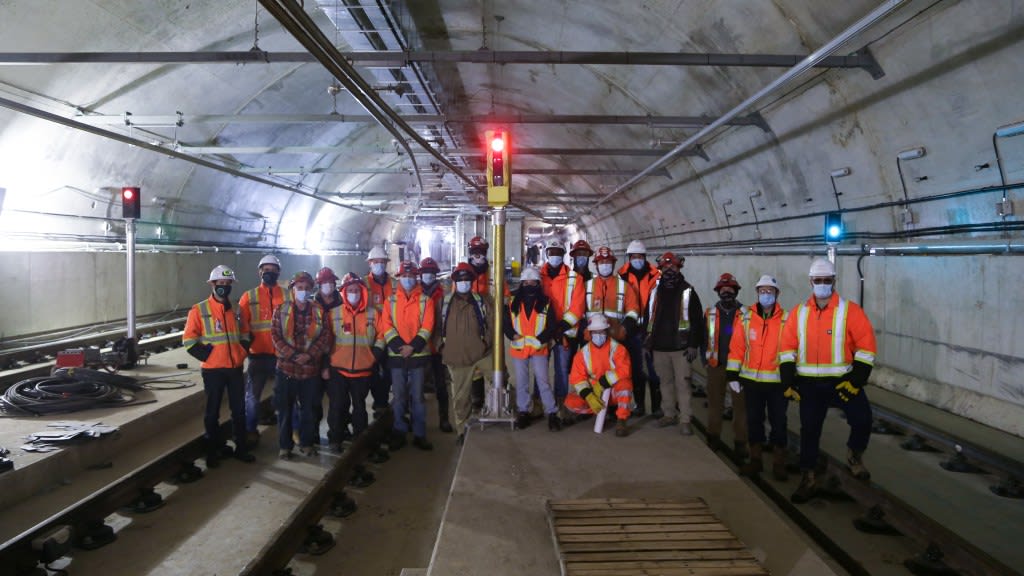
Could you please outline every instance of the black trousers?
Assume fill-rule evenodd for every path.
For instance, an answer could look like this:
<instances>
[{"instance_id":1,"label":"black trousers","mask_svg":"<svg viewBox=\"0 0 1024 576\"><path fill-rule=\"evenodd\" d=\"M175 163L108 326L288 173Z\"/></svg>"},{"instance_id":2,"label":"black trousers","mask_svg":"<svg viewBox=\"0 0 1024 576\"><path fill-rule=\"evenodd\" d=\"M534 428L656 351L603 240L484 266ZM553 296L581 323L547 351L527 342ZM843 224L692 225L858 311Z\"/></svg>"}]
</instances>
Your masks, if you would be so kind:
<instances>
[{"instance_id":1,"label":"black trousers","mask_svg":"<svg viewBox=\"0 0 1024 576\"><path fill-rule=\"evenodd\" d=\"M843 410L850 428L847 444L848 448L856 452L863 452L867 447L871 433L872 413L866 393L863 389L847 403L842 402L834 388L841 380L837 378L807 378L798 376L796 381L801 400L799 404L801 422L800 445L800 466L802 470L813 470L816 466L819 453L819 443L824 421L829 407L834 406Z\"/></svg>"},{"instance_id":2,"label":"black trousers","mask_svg":"<svg viewBox=\"0 0 1024 576\"><path fill-rule=\"evenodd\" d=\"M745 395L748 435L750 444L764 444L766 440L765 423L766 416L770 426L770 435L768 439L773 446L785 448L788 440L787 431L787 416L788 400L784 395L785 388L779 383L772 383L756 382L740 379Z\"/></svg>"},{"instance_id":3,"label":"black trousers","mask_svg":"<svg viewBox=\"0 0 1024 576\"><path fill-rule=\"evenodd\" d=\"M332 367L331 372L331 378L327 386L327 394L329 399L328 418L328 438L330 443L339 443L343 440L345 430L351 422L353 436L357 436L368 428L368 416L366 406L366 401L373 376L355 377L344 376Z\"/></svg>"},{"instance_id":4,"label":"black trousers","mask_svg":"<svg viewBox=\"0 0 1024 576\"><path fill-rule=\"evenodd\" d=\"M201 373L207 398L204 419L204 425L208 454L217 454L225 442L221 433L219 420L222 400L226 390L231 414L233 434L237 452L246 452L245 393L245 380L242 367L231 369L203 369Z\"/></svg>"}]
</instances>

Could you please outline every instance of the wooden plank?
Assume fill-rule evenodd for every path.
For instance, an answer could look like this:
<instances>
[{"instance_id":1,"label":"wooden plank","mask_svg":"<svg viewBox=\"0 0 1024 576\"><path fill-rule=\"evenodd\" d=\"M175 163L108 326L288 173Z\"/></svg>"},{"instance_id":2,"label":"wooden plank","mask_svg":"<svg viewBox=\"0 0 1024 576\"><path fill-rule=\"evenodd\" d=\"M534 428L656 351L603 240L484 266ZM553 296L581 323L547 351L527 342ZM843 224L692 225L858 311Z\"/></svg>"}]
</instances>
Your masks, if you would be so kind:
<instances>
[{"instance_id":1,"label":"wooden plank","mask_svg":"<svg viewBox=\"0 0 1024 576\"><path fill-rule=\"evenodd\" d=\"M682 561L669 563L656 561L632 562L627 561L613 562L567 562L566 565L569 570L612 570L617 569L621 570L642 569L650 570L655 569L682 568L696 569L715 568L742 568L763 570L754 559L748 560L708 560Z\"/></svg>"},{"instance_id":2,"label":"wooden plank","mask_svg":"<svg viewBox=\"0 0 1024 576\"><path fill-rule=\"evenodd\" d=\"M727 527L720 523L708 522L710 523L678 524L623 524L611 525L611 529L623 532L637 533L658 532L685 532L708 531L728 531ZM561 525L556 527L557 534L599 534L608 531L608 527L602 526L591 526Z\"/></svg>"},{"instance_id":3,"label":"wooden plank","mask_svg":"<svg viewBox=\"0 0 1024 576\"><path fill-rule=\"evenodd\" d=\"M748 567L670 568L672 567L649 569L638 568L634 569L580 569L567 571L567 576L765 576L769 574L766 570L757 566Z\"/></svg>"},{"instance_id":4,"label":"wooden plank","mask_svg":"<svg viewBox=\"0 0 1024 576\"><path fill-rule=\"evenodd\" d=\"M594 551L598 552L611 551L675 550L705 550L744 549L743 544L737 540L697 541L666 541L654 542L650 541L640 542L606 542L564 543L560 546L560 550L565 553Z\"/></svg>"},{"instance_id":5,"label":"wooden plank","mask_svg":"<svg viewBox=\"0 0 1024 576\"><path fill-rule=\"evenodd\" d=\"M705 506L682 509L649 509L631 510L627 509L621 510L594 509L586 510L572 510L558 511L553 514L556 519L569 518L600 517L635 516L657 516L682 517L694 515L708 515L712 512Z\"/></svg>"},{"instance_id":6,"label":"wooden plank","mask_svg":"<svg viewBox=\"0 0 1024 576\"><path fill-rule=\"evenodd\" d=\"M660 533L617 533L591 534L573 534L563 535L559 537L560 542L568 543L573 542L643 542L666 541L683 541L700 540L711 541L731 539L736 538L728 531L716 531L714 532L682 532Z\"/></svg>"},{"instance_id":7,"label":"wooden plank","mask_svg":"<svg viewBox=\"0 0 1024 576\"><path fill-rule=\"evenodd\" d=\"M624 552L582 552L566 553L562 555L565 562L591 561L595 562L599 561L612 562L625 561L629 562L711 560L716 559L751 560L756 557L747 549L701 550L686 551L674 549L669 550L632 551Z\"/></svg>"},{"instance_id":8,"label":"wooden plank","mask_svg":"<svg viewBox=\"0 0 1024 576\"><path fill-rule=\"evenodd\" d=\"M608 499L561 501L548 501L548 509L555 511L572 510L621 509L687 509L695 507L707 507L706 503L700 498L691 498L677 501L640 500Z\"/></svg>"},{"instance_id":9,"label":"wooden plank","mask_svg":"<svg viewBox=\"0 0 1024 576\"><path fill-rule=\"evenodd\" d=\"M709 515L681 517L676 518L666 517L622 516L610 519L606 518L559 518L554 520L555 526L568 526L572 525L581 526L589 525L600 526L627 524L708 524L718 522L716 517Z\"/></svg>"}]
</instances>

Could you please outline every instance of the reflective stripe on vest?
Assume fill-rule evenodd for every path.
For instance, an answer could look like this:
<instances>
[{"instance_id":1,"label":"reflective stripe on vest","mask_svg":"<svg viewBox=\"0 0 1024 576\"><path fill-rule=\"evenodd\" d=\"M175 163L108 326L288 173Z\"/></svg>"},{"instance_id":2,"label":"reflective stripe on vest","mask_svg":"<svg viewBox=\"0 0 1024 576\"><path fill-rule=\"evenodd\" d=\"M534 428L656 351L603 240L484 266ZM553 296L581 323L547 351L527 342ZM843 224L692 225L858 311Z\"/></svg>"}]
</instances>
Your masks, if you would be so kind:
<instances>
[{"instance_id":1,"label":"reflective stripe on vest","mask_svg":"<svg viewBox=\"0 0 1024 576\"><path fill-rule=\"evenodd\" d=\"M751 350L749 333L751 320L754 308L752 307L744 310L742 318L743 336L745 340L746 344L744 352L744 358L741 365L736 365L737 362L730 358L728 365L728 370L738 370L741 378L754 381L770 383L780 383L781 379L778 367L770 371L766 370L758 370L751 367L749 362ZM783 310L782 317L780 324L777 345L781 342L783 330L788 317L788 311ZM765 318L765 323L769 320Z\"/></svg>"},{"instance_id":2,"label":"reflective stripe on vest","mask_svg":"<svg viewBox=\"0 0 1024 576\"><path fill-rule=\"evenodd\" d=\"M424 326L424 318L426 307L431 300L421 291L419 295L419 322L420 327L415 335L421 337L424 341L429 343L431 336L430 327ZM397 293L393 293L389 299L392 322L392 327L384 336L385 342L394 337L400 336L398 330L395 326L397 319ZM420 352L412 354L414 356L425 356L430 355L429 346L425 346ZM395 355L392 351L390 355Z\"/></svg>"},{"instance_id":3,"label":"reflective stripe on vest","mask_svg":"<svg viewBox=\"0 0 1024 576\"><path fill-rule=\"evenodd\" d=\"M546 327L547 314L550 304L546 305L544 310L540 312L534 312L538 317L532 334L524 334L522 327L522 319L525 306L521 307L520 314L511 314L511 303L509 303L509 310L514 331L523 337L512 341L510 345L511 349L521 351L525 348L528 347L534 350L543 350L544 344L536 337L540 334L543 333Z\"/></svg>"},{"instance_id":4,"label":"reflective stripe on vest","mask_svg":"<svg viewBox=\"0 0 1024 576\"><path fill-rule=\"evenodd\" d=\"M212 310L208 299L197 304L203 328L203 333L200 338L192 339L182 342L186 349L201 342L212 345L228 344L231 340L230 336L233 334L235 342L239 342L240 338L238 331L238 327L240 323L236 315L235 331L229 333L226 326L221 326L219 319L214 318ZM226 311L226 314L232 314L233 312Z\"/></svg>"},{"instance_id":5,"label":"reflective stripe on vest","mask_svg":"<svg viewBox=\"0 0 1024 576\"><path fill-rule=\"evenodd\" d=\"M841 376L852 370L852 365L846 362L845 355L845 345L848 302L843 298L839 296L837 305L834 311L831 331L832 340L830 350L830 362L825 364L809 364L807 356L806 344L807 340L807 324L810 310L806 302L799 305L797 311L797 330L799 346L796 360L797 374L813 377Z\"/></svg>"},{"instance_id":6,"label":"reflective stripe on vest","mask_svg":"<svg viewBox=\"0 0 1024 576\"><path fill-rule=\"evenodd\" d=\"M709 362L718 357L718 343L717 332L719 328L720 317L717 312L717 306L713 306L707 309L708 345L705 356ZM741 305L737 312L738 314L742 314L748 309Z\"/></svg>"},{"instance_id":7,"label":"reflective stripe on vest","mask_svg":"<svg viewBox=\"0 0 1024 576\"><path fill-rule=\"evenodd\" d=\"M624 305L624 300L626 288L626 281L620 277L616 277L616 307L614 311L608 311L602 295L601 310L591 310L593 290L593 283L599 278L593 278L586 283L586 305L589 312L602 312L606 317L618 320L622 320L625 316Z\"/></svg>"},{"instance_id":8,"label":"reflective stripe on vest","mask_svg":"<svg viewBox=\"0 0 1024 576\"><path fill-rule=\"evenodd\" d=\"M274 310L273 301L273 286L269 290L271 299L270 308L270 313L265 320L260 313L259 285L257 287L249 290L250 328L250 333L265 332L270 332L272 324L272 318ZM282 295L282 304L291 303L290 290L281 289Z\"/></svg>"},{"instance_id":9,"label":"reflective stripe on vest","mask_svg":"<svg viewBox=\"0 0 1024 576\"><path fill-rule=\"evenodd\" d=\"M681 310L678 331L688 331L690 327L689 312L689 304L693 288L691 287L685 289L681 295ZM647 331L650 334L653 330L653 324L654 310L659 283L656 283L651 295L648 305L649 312L648 316Z\"/></svg>"},{"instance_id":10,"label":"reflective stripe on vest","mask_svg":"<svg viewBox=\"0 0 1024 576\"><path fill-rule=\"evenodd\" d=\"M306 351L319 336L323 329L323 316L320 312L319 306L309 302L307 306L311 308L310 313L312 317L307 329L306 341L302 351ZM287 344L292 348L299 349L295 342L294 333L294 317L293 313L294 307L290 305L282 305L281 315L282 337Z\"/></svg>"},{"instance_id":11,"label":"reflective stripe on vest","mask_svg":"<svg viewBox=\"0 0 1024 576\"><path fill-rule=\"evenodd\" d=\"M563 296L563 319L571 325L575 325L579 320L571 311L572 297L578 276L574 270L570 270L566 281L565 292Z\"/></svg>"},{"instance_id":12,"label":"reflective stripe on vest","mask_svg":"<svg viewBox=\"0 0 1024 576\"><path fill-rule=\"evenodd\" d=\"M585 367L590 378L599 378L604 375L610 385L616 384L619 380L614 358L619 345L614 339L608 339L609 353L609 371L602 375L595 375L593 370L591 354L592 344L588 344L582 348L583 359ZM576 385L577 394L585 388L590 387L589 380Z\"/></svg>"},{"instance_id":13,"label":"reflective stripe on vest","mask_svg":"<svg viewBox=\"0 0 1024 576\"><path fill-rule=\"evenodd\" d=\"M352 334L345 334L335 331L335 341L336 345L362 345L371 346L374 344L376 335L375 318L376 312L372 306L368 306L365 310L366 316L366 329L365 334L359 334L354 325ZM330 311L332 326L343 326L343 316L342 312L344 305L337 306ZM357 312L355 317L359 317Z\"/></svg>"}]
</instances>

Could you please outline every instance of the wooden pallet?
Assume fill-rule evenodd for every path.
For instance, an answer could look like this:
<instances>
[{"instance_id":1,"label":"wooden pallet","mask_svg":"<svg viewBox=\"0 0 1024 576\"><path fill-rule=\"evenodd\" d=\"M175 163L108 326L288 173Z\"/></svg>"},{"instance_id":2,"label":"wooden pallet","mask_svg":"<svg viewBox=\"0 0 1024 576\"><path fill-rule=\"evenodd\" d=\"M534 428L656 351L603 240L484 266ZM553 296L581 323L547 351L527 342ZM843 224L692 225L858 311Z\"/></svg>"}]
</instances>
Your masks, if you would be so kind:
<instances>
[{"instance_id":1,"label":"wooden pallet","mask_svg":"<svg viewBox=\"0 0 1024 576\"><path fill-rule=\"evenodd\" d=\"M564 576L756 576L770 574L755 559L753 555L711 512L702 499L693 498L676 501L660 501L617 499L592 499L547 501L548 516Z\"/></svg>"}]
</instances>

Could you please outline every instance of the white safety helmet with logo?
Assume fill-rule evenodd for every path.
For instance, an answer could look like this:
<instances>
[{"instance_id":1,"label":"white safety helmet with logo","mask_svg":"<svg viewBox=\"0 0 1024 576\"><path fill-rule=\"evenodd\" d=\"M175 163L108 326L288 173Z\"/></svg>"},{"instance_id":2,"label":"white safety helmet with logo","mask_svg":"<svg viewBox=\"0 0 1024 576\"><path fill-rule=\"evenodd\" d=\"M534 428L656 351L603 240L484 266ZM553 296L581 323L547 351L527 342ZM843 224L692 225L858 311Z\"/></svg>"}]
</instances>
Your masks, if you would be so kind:
<instances>
[{"instance_id":1,"label":"white safety helmet with logo","mask_svg":"<svg viewBox=\"0 0 1024 576\"><path fill-rule=\"evenodd\" d=\"M522 272L520 277L520 281L534 281L541 282L541 276L539 270L535 267L531 266L527 266Z\"/></svg>"},{"instance_id":2,"label":"white safety helmet with logo","mask_svg":"<svg viewBox=\"0 0 1024 576\"><path fill-rule=\"evenodd\" d=\"M228 280L232 282L236 280L234 271L225 265L217 265L211 272L207 283L211 283L218 280Z\"/></svg>"},{"instance_id":3,"label":"white safety helmet with logo","mask_svg":"<svg viewBox=\"0 0 1024 576\"><path fill-rule=\"evenodd\" d=\"M386 253L382 248L378 246L374 246L369 252L366 261L381 260L388 260L388 257Z\"/></svg>"},{"instance_id":4,"label":"white safety helmet with logo","mask_svg":"<svg viewBox=\"0 0 1024 576\"><path fill-rule=\"evenodd\" d=\"M771 287L780 290L777 280L772 276L766 274L761 276L756 285L756 288L767 287Z\"/></svg>"},{"instance_id":5,"label":"white safety helmet with logo","mask_svg":"<svg viewBox=\"0 0 1024 576\"><path fill-rule=\"evenodd\" d=\"M556 250L564 255L565 249L563 242L555 238L548 240L545 247L546 251Z\"/></svg>"},{"instance_id":6,"label":"white safety helmet with logo","mask_svg":"<svg viewBox=\"0 0 1024 576\"><path fill-rule=\"evenodd\" d=\"M588 320L587 329L592 332L594 331L609 330L610 325L605 315L600 313L588 314Z\"/></svg>"},{"instance_id":7,"label":"white safety helmet with logo","mask_svg":"<svg viewBox=\"0 0 1024 576\"><path fill-rule=\"evenodd\" d=\"M258 266L258 270L262 269L263 265L269 264L277 266L280 271L281 267L281 264L279 259L275 256L271 254L267 254L260 259Z\"/></svg>"},{"instance_id":8,"label":"white safety helmet with logo","mask_svg":"<svg viewBox=\"0 0 1024 576\"><path fill-rule=\"evenodd\" d=\"M638 240L634 240L629 243L626 250L627 255L633 254L637 254L646 255L647 251L646 247L644 243Z\"/></svg>"},{"instance_id":9,"label":"white safety helmet with logo","mask_svg":"<svg viewBox=\"0 0 1024 576\"><path fill-rule=\"evenodd\" d=\"M826 259L818 258L813 261L809 271L809 277L813 278L818 277L833 277L836 275L833 263Z\"/></svg>"}]
</instances>

